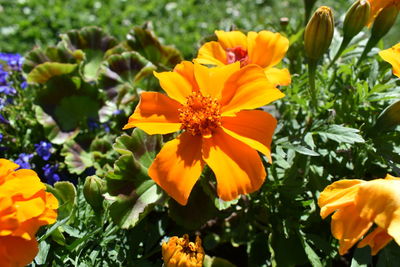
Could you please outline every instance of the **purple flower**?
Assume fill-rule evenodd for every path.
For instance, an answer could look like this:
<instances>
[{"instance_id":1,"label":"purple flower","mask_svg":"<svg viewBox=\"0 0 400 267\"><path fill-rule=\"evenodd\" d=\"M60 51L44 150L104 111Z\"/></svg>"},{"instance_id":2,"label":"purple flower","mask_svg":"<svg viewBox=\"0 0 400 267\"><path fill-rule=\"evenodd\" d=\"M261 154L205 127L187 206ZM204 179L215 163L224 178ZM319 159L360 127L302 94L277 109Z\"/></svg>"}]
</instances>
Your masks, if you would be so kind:
<instances>
[{"instance_id":1,"label":"purple flower","mask_svg":"<svg viewBox=\"0 0 400 267\"><path fill-rule=\"evenodd\" d=\"M16 161L14 162L20 166L20 169L31 169L30 161L33 156L33 154L31 154L21 153L18 158L18 159L14 160Z\"/></svg>"},{"instance_id":2,"label":"purple flower","mask_svg":"<svg viewBox=\"0 0 400 267\"><path fill-rule=\"evenodd\" d=\"M0 114L0 123L7 124L9 124L9 121L6 119Z\"/></svg>"},{"instance_id":3,"label":"purple flower","mask_svg":"<svg viewBox=\"0 0 400 267\"><path fill-rule=\"evenodd\" d=\"M1 142L3 138L3 134L0 133L0 142Z\"/></svg>"},{"instance_id":4,"label":"purple flower","mask_svg":"<svg viewBox=\"0 0 400 267\"><path fill-rule=\"evenodd\" d=\"M44 141L40 141L40 143L39 144L35 144L35 149L37 153L42 159L46 161L50 158L51 154L50 150L52 147L51 143Z\"/></svg>"},{"instance_id":5,"label":"purple flower","mask_svg":"<svg viewBox=\"0 0 400 267\"><path fill-rule=\"evenodd\" d=\"M9 67L13 70L15 71L19 71L21 70L24 59L21 55L17 54L5 53L0 53L0 61L2 61L6 62Z\"/></svg>"},{"instance_id":6,"label":"purple flower","mask_svg":"<svg viewBox=\"0 0 400 267\"><path fill-rule=\"evenodd\" d=\"M12 87L8 85L1 86L0 84L0 93L4 93L6 95L14 95L16 94L16 90Z\"/></svg>"},{"instance_id":7,"label":"purple flower","mask_svg":"<svg viewBox=\"0 0 400 267\"><path fill-rule=\"evenodd\" d=\"M44 172L44 177L45 177L48 184L52 185L56 182L60 180L60 177L56 172L59 167L57 163L55 166L49 165L51 164L46 164L42 169Z\"/></svg>"}]
</instances>

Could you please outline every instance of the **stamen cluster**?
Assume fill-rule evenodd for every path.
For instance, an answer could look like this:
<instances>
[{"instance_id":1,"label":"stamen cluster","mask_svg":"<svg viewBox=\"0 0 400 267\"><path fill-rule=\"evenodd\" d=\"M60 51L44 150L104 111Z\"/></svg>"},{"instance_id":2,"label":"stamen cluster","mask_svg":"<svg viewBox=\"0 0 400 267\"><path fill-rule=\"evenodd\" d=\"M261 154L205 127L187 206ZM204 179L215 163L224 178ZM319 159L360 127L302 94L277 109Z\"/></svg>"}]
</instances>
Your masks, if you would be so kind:
<instances>
[{"instance_id":1,"label":"stamen cluster","mask_svg":"<svg viewBox=\"0 0 400 267\"><path fill-rule=\"evenodd\" d=\"M210 136L216 128L221 126L221 118L220 105L218 100L209 96L204 96L199 92L192 92L192 94L187 97L187 101L183 107L179 109L179 119L182 124L181 129L186 131L194 136Z\"/></svg>"}]
</instances>

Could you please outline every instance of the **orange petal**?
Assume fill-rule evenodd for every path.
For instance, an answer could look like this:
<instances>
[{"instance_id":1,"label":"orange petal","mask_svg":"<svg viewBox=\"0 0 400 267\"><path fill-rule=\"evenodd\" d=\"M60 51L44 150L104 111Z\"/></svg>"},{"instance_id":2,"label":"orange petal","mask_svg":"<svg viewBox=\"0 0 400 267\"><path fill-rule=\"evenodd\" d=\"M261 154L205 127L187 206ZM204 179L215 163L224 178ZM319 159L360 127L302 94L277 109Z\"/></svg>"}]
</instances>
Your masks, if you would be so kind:
<instances>
[{"instance_id":1,"label":"orange petal","mask_svg":"<svg viewBox=\"0 0 400 267\"><path fill-rule=\"evenodd\" d=\"M231 31L227 32L223 31L218 31L218 29L215 33L218 39L218 41L225 50L228 48L242 47L243 49L247 49L247 39L246 35L239 31Z\"/></svg>"},{"instance_id":2,"label":"orange petal","mask_svg":"<svg viewBox=\"0 0 400 267\"><path fill-rule=\"evenodd\" d=\"M129 129L127 128L137 127L149 134L165 134L175 132L180 129L179 114L178 109L182 107L178 102L160 93L154 92L143 92L141 95L140 101L133 114L129 118L128 122L123 129Z\"/></svg>"},{"instance_id":3,"label":"orange petal","mask_svg":"<svg viewBox=\"0 0 400 267\"><path fill-rule=\"evenodd\" d=\"M222 129L227 133L233 137L248 145L252 148L257 150L264 154L272 163L270 145L271 145L272 137L277 124L276 120L273 116L266 112L258 110L252 110L250 111L241 111L237 113L235 117L222 117Z\"/></svg>"},{"instance_id":4,"label":"orange petal","mask_svg":"<svg viewBox=\"0 0 400 267\"><path fill-rule=\"evenodd\" d=\"M10 174L6 178L6 182L1 186L0 191L0 197L4 196L8 197L15 196L21 196L26 199L30 198L38 192L45 189L45 185L40 182L40 178L37 175L33 170L25 169L20 169Z\"/></svg>"},{"instance_id":5,"label":"orange petal","mask_svg":"<svg viewBox=\"0 0 400 267\"><path fill-rule=\"evenodd\" d=\"M382 58L393 66L393 74L400 78L400 43L396 44L398 45L393 46L393 47L379 52L379 54Z\"/></svg>"},{"instance_id":6,"label":"orange petal","mask_svg":"<svg viewBox=\"0 0 400 267\"><path fill-rule=\"evenodd\" d=\"M289 40L285 37L278 33L274 33L269 31L262 31L258 33L254 32L248 32L248 47L249 63L256 64L264 68L268 67L272 67L279 63L283 58L288 50L289 44Z\"/></svg>"},{"instance_id":7,"label":"orange petal","mask_svg":"<svg viewBox=\"0 0 400 267\"><path fill-rule=\"evenodd\" d=\"M17 201L15 203L16 208L17 206L17 217L20 222L26 221L34 217L36 217L40 215L44 212L45 208L45 202L39 197L37 197L29 200Z\"/></svg>"},{"instance_id":8,"label":"orange petal","mask_svg":"<svg viewBox=\"0 0 400 267\"><path fill-rule=\"evenodd\" d=\"M263 69L256 65L247 65L236 72L226 81L225 86L222 92L221 107L222 115L229 116L243 109L254 109L263 106L284 96L285 95L271 84L266 77Z\"/></svg>"},{"instance_id":9,"label":"orange petal","mask_svg":"<svg viewBox=\"0 0 400 267\"><path fill-rule=\"evenodd\" d=\"M197 180L201 174L204 164L201 158L201 151L202 141L200 137L193 136L187 133L184 133L175 139L166 143L161 150L150 167L148 171L149 176L163 189L173 198L182 205L186 205L190 193Z\"/></svg>"},{"instance_id":10,"label":"orange petal","mask_svg":"<svg viewBox=\"0 0 400 267\"><path fill-rule=\"evenodd\" d=\"M212 136L211 138L203 138L203 158L215 174L217 182L217 188L218 196L225 201L229 201L234 199L240 194L246 194L251 193L259 189L265 179L266 173L258 153L252 148L227 134L220 129L218 129Z\"/></svg>"},{"instance_id":11,"label":"orange petal","mask_svg":"<svg viewBox=\"0 0 400 267\"><path fill-rule=\"evenodd\" d=\"M362 240L358 245L359 249L368 245L371 247L371 253L373 256L375 255L393 239L390 235L388 235L385 229L378 227L377 227Z\"/></svg>"},{"instance_id":12,"label":"orange petal","mask_svg":"<svg viewBox=\"0 0 400 267\"><path fill-rule=\"evenodd\" d=\"M199 90L194 74L194 65L192 62L188 61L182 61L182 62L176 65L174 69L174 72L176 72L180 74L183 77L193 86L193 90L197 91Z\"/></svg>"},{"instance_id":13,"label":"orange petal","mask_svg":"<svg viewBox=\"0 0 400 267\"><path fill-rule=\"evenodd\" d=\"M187 78L187 76L182 76L180 72L187 72L183 70L189 66L190 66L190 63L179 63L182 65L175 67L180 71L164 72L158 73L154 72L155 77L158 79L162 88L167 94L171 98L181 103L185 103L186 99L192 92L195 86L193 86Z\"/></svg>"},{"instance_id":14,"label":"orange petal","mask_svg":"<svg viewBox=\"0 0 400 267\"><path fill-rule=\"evenodd\" d=\"M361 217L374 222L381 228L387 229L388 234L394 238L399 245L400 243L400 181L396 179L376 179L360 185L359 191L356 197L355 202L356 206L360 212Z\"/></svg>"},{"instance_id":15,"label":"orange petal","mask_svg":"<svg viewBox=\"0 0 400 267\"><path fill-rule=\"evenodd\" d=\"M331 229L332 233L335 238L339 239L339 254L343 255L367 232L372 225L371 221L363 219L359 216L358 211L353 205L342 208L338 211L332 216Z\"/></svg>"},{"instance_id":16,"label":"orange petal","mask_svg":"<svg viewBox=\"0 0 400 267\"><path fill-rule=\"evenodd\" d=\"M291 82L291 76L288 69L267 68L269 69L265 69L265 74L270 82L275 86L279 85L284 86L286 86L290 84Z\"/></svg>"},{"instance_id":17,"label":"orange petal","mask_svg":"<svg viewBox=\"0 0 400 267\"><path fill-rule=\"evenodd\" d=\"M38 252L38 245L36 240L34 239L28 241L18 237L12 237L6 236L8 237L0 237L0 261L3 267L22 267L27 265L33 261Z\"/></svg>"},{"instance_id":18,"label":"orange petal","mask_svg":"<svg viewBox=\"0 0 400 267\"><path fill-rule=\"evenodd\" d=\"M222 91L224 87L225 83L228 79L234 73L240 69L240 61L232 64L220 66L218 67L208 68L200 64L196 63L194 65L194 73L201 92L205 96L209 96L214 97L221 100Z\"/></svg>"},{"instance_id":19,"label":"orange petal","mask_svg":"<svg viewBox=\"0 0 400 267\"><path fill-rule=\"evenodd\" d=\"M355 180L343 180L335 182L330 185L326 187L320 195L318 200L318 204L321 209L320 214L323 219L336 210L340 208L346 207L346 206L354 204L356 193L357 195L359 185L366 181L359 180L353 179Z\"/></svg>"},{"instance_id":20,"label":"orange petal","mask_svg":"<svg viewBox=\"0 0 400 267\"><path fill-rule=\"evenodd\" d=\"M220 43L213 41L212 42L208 42L201 46L198 52L198 55L194 62L202 64L214 65L221 66L227 64L227 59L226 50L224 50Z\"/></svg>"},{"instance_id":21,"label":"orange petal","mask_svg":"<svg viewBox=\"0 0 400 267\"><path fill-rule=\"evenodd\" d=\"M15 163L10 161L6 159L0 158L0 184L2 184L7 176L12 172L20 166L16 164Z\"/></svg>"}]
</instances>

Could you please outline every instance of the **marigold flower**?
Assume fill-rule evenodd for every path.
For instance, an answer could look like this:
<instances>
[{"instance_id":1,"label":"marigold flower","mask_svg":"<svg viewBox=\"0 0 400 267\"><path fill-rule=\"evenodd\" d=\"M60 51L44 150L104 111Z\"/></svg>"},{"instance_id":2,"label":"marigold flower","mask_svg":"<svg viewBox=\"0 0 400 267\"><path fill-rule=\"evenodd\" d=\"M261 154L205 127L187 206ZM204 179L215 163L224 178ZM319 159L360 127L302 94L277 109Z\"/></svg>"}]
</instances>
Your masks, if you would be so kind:
<instances>
[{"instance_id":1,"label":"marigold flower","mask_svg":"<svg viewBox=\"0 0 400 267\"><path fill-rule=\"evenodd\" d=\"M33 260L38 251L38 244L35 238L35 235L40 226L55 223L57 216L58 202L54 195L45 191L45 186L34 171L26 169L21 169L14 171L20 166L6 159L0 159L0 261L2 267L6 267L25 266Z\"/></svg>"},{"instance_id":2,"label":"marigold flower","mask_svg":"<svg viewBox=\"0 0 400 267\"><path fill-rule=\"evenodd\" d=\"M288 69L282 69L274 68L283 58L289 47L289 40L280 34L267 31L261 31L258 33L250 31L246 35L239 31L232 31L228 32L222 31L215 31L218 41L207 42L199 49L198 56L194 61L203 64L207 64L220 66L229 64L239 61L242 67L251 64L255 64L260 66L264 69L268 79L275 85L289 85L291 82L291 77Z\"/></svg>"},{"instance_id":3,"label":"marigold flower","mask_svg":"<svg viewBox=\"0 0 400 267\"><path fill-rule=\"evenodd\" d=\"M189 237L186 233L181 239L176 236L171 237L167 243L163 242L162 247L162 254L164 262L167 267L201 267L203 263L205 253L201 243L201 240L199 236L196 236L196 240L195 243L189 241Z\"/></svg>"},{"instance_id":4,"label":"marigold flower","mask_svg":"<svg viewBox=\"0 0 400 267\"><path fill-rule=\"evenodd\" d=\"M167 95L155 92L143 92L139 103L124 129L135 127L140 128L149 134L166 134L182 130L184 131L175 139L166 143L157 156L148 171L149 176L173 198L182 205L186 205L190 193L206 164L214 171L217 182L217 193L222 200L233 200L240 194L246 194L256 191L264 181L266 173L256 149L271 159L270 146L273 133L276 126L276 120L269 114L260 110L251 110L265 105L284 96L281 92L270 83L266 77L262 68L253 64L240 68L240 62L220 67L208 68L200 64L184 61L176 66L173 72L154 73Z\"/></svg>"},{"instance_id":5,"label":"marigold flower","mask_svg":"<svg viewBox=\"0 0 400 267\"><path fill-rule=\"evenodd\" d=\"M319 198L318 203L321 209L320 214L323 219L333 212L335 212L332 217L331 228L333 236L339 240L339 253L343 255L359 240L364 236L358 247L370 246L372 250L372 255L375 255L393 239L400 245L400 178L387 175L385 179L378 179L370 181L356 180L343 180L335 182L324 189ZM375 222L376 227L373 231L368 232Z\"/></svg>"},{"instance_id":6,"label":"marigold flower","mask_svg":"<svg viewBox=\"0 0 400 267\"><path fill-rule=\"evenodd\" d=\"M379 52L379 54L382 58L393 66L393 74L400 78L400 43L399 43L394 46L390 48Z\"/></svg>"},{"instance_id":7,"label":"marigold flower","mask_svg":"<svg viewBox=\"0 0 400 267\"><path fill-rule=\"evenodd\" d=\"M369 19L367 23L367 25L371 25L374 20L381 10L389 6L396 6L400 11L400 1L398 0L368 0L371 6L371 10Z\"/></svg>"}]
</instances>

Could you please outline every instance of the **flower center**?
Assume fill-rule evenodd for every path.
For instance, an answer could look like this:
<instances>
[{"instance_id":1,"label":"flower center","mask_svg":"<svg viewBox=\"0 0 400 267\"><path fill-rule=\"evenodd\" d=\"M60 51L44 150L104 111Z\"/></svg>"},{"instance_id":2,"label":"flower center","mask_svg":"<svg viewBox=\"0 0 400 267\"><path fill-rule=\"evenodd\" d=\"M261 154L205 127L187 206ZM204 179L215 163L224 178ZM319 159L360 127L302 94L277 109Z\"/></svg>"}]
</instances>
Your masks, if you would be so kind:
<instances>
[{"instance_id":1,"label":"flower center","mask_svg":"<svg viewBox=\"0 0 400 267\"><path fill-rule=\"evenodd\" d=\"M243 49L243 48L239 46L237 47L232 48L228 48L226 49L227 59L227 63L230 64L239 61L241 66L242 67L247 65L248 63L248 54L247 50Z\"/></svg>"},{"instance_id":2,"label":"flower center","mask_svg":"<svg viewBox=\"0 0 400 267\"><path fill-rule=\"evenodd\" d=\"M194 136L201 135L205 137L209 137L212 133L212 131L221 125L220 118L221 120L220 105L216 98L208 97L203 96L200 92L193 92L189 97L188 95L186 102L183 107L179 109L180 114L179 115L180 121L182 124L181 129L185 130Z\"/></svg>"}]
</instances>

